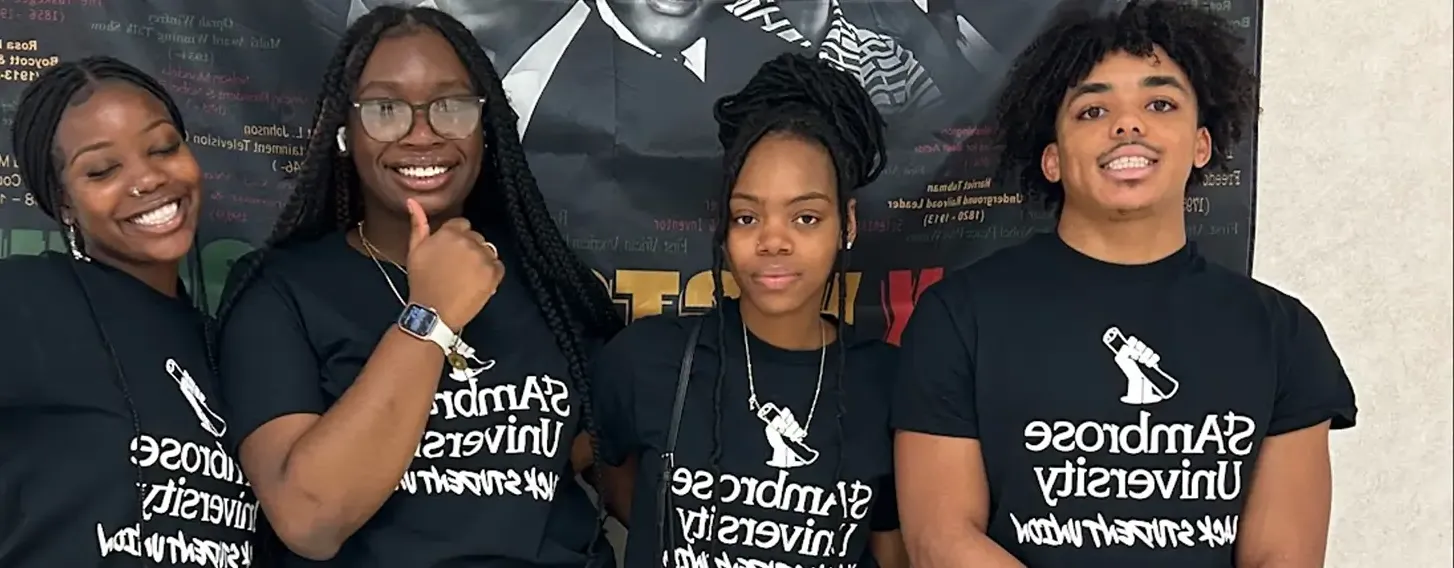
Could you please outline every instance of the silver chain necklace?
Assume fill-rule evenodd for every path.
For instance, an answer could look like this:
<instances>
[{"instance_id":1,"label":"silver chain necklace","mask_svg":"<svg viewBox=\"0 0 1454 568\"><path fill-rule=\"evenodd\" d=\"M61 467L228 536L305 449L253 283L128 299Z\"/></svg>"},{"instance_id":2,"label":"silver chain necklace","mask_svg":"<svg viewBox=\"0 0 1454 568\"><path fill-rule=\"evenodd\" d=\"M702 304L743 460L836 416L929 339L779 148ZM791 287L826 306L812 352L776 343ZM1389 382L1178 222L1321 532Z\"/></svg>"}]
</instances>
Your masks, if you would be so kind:
<instances>
[{"instance_id":1,"label":"silver chain necklace","mask_svg":"<svg viewBox=\"0 0 1454 568\"><path fill-rule=\"evenodd\" d=\"M806 420L800 423L804 435L806 436L815 413L821 391L826 355L826 338L821 322L819 322L820 340L820 360L815 391ZM747 328L744 320L742 326L742 332L746 361L747 375L750 393L748 401L749 409L755 413L761 406L758 402L755 387L755 383Z\"/></svg>"}]
</instances>

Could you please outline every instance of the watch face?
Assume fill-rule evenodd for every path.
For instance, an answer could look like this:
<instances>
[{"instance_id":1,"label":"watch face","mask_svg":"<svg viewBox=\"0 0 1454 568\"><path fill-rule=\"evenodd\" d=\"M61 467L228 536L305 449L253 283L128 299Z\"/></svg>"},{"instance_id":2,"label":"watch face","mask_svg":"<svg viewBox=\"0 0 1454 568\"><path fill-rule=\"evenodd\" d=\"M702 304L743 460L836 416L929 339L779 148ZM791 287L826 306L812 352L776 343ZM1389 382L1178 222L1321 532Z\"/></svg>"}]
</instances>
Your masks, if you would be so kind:
<instances>
[{"instance_id":1,"label":"watch face","mask_svg":"<svg viewBox=\"0 0 1454 568\"><path fill-rule=\"evenodd\" d=\"M438 320L437 314L420 306L409 305L399 319L399 324L404 330L421 337L427 336L432 331Z\"/></svg>"}]
</instances>

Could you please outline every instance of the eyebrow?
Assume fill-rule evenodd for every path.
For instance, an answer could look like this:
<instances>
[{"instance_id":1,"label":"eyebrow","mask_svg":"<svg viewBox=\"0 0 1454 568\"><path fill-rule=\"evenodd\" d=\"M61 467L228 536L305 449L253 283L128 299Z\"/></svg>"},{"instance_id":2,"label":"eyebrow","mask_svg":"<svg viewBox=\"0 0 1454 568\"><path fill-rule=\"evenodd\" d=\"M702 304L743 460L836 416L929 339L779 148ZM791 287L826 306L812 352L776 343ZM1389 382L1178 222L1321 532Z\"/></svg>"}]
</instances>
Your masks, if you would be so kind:
<instances>
[{"instance_id":1,"label":"eyebrow","mask_svg":"<svg viewBox=\"0 0 1454 568\"><path fill-rule=\"evenodd\" d=\"M799 195L794 197L787 202L790 205L816 200L831 201L831 199L827 194L815 191ZM763 203L762 199L754 195L744 194L733 194L729 200L744 200L756 203Z\"/></svg>"},{"instance_id":2,"label":"eyebrow","mask_svg":"<svg viewBox=\"0 0 1454 568\"><path fill-rule=\"evenodd\" d=\"M83 154L93 151L113 146L113 142L106 140L83 146L76 151L67 163L68 166L73 165ZM164 125L171 124L170 118L161 118L151 123L142 130L143 134Z\"/></svg>"},{"instance_id":3,"label":"eyebrow","mask_svg":"<svg viewBox=\"0 0 1454 568\"><path fill-rule=\"evenodd\" d=\"M395 92L403 90L404 84L395 81L383 80L378 80L361 84L356 91L362 93L372 89L383 89ZM457 88L467 89L471 89L470 84L466 81L451 79L434 83L430 88L430 93L436 93L440 91Z\"/></svg>"},{"instance_id":4,"label":"eyebrow","mask_svg":"<svg viewBox=\"0 0 1454 568\"><path fill-rule=\"evenodd\" d=\"M1176 77L1165 75L1152 75L1142 79L1141 86L1147 88L1169 87L1190 94L1186 87ZM1072 89L1067 100L1067 104L1084 95L1110 92L1113 88L1107 83L1096 82L1094 83L1081 83Z\"/></svg>"}]
</instances>

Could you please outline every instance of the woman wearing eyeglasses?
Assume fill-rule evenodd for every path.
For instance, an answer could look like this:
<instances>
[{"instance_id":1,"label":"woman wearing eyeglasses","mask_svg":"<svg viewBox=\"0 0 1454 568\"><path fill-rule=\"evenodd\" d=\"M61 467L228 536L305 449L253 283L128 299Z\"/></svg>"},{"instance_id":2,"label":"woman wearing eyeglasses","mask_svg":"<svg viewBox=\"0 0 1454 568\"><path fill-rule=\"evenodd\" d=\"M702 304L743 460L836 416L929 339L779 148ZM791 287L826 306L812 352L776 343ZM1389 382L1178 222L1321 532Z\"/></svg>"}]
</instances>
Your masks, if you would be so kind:
<instances>
[{"instance_id":1,"label":"woman wearing eyeglasses","mask_svg":"<svg viewBox=\"0 0 1454 568\"><path fill-rule=\"evenodd\" d=\"M587 352L621 325L605 289L567 247L545 207L522 153L512 111L490 62L462 24L434 9L382 7L351 25L326 71L313 133L296 187L265 248L237 264L220 308L220 368L240 457L274 532L292 552L283 566L315 565L305 560L333 560L333 565L353 567L578 566L612 557L600 536L599 516L575 476L593 464L592 414L585 374Z\"/></svg>"}]
</instances>

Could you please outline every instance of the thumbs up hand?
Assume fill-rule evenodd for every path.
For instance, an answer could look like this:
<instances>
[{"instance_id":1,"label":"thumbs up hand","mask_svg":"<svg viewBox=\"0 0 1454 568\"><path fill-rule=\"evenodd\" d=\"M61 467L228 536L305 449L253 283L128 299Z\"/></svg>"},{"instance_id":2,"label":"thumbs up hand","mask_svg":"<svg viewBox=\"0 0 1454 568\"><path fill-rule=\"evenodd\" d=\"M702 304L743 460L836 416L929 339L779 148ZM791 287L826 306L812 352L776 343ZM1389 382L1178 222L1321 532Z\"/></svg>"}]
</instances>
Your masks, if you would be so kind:
<instances>
[{"instance_id":1,"label":"thumbs up hand","mask_svg":"<svg viewBox=\"0 0 1454 568\"><path fill-rule=\"evenodd\" d=\"M446 222L436 231L432 231L423 208L411 198L407 203L412 225L407 262L410 302L434 309L449 328L457 333L483 308L496 292L505 272L497 248L478 232L472 230L469 221L463 218L455 218Z\"/></svg>"}]
</instances>

